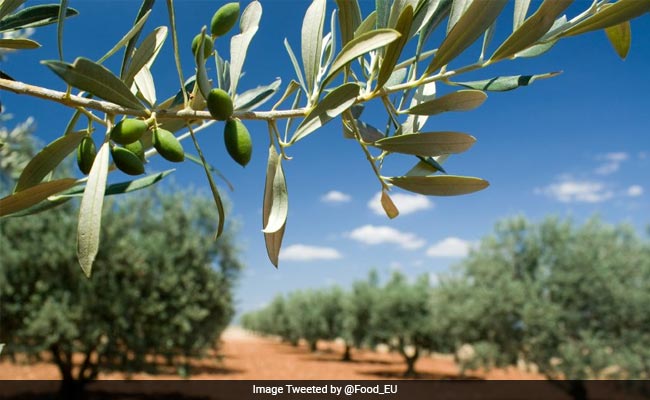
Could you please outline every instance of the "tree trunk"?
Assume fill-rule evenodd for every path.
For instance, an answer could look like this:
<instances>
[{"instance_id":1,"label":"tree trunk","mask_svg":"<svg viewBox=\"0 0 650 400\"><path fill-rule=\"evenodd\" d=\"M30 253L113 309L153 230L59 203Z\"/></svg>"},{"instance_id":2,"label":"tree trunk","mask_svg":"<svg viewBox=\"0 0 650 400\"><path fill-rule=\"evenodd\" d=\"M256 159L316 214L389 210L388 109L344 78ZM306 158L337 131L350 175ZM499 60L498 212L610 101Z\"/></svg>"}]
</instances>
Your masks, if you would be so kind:
<instances>
[{"instance_id":1,"label":"tree trunk","mask_svg":"<svg viewBox=\"0 0 650 400\"><path fill-rule=\"evenodd\" d=\"M401 347L400 352L404 358L407 365L407 369L404 373L404 377L413 377L417 375L415 368L415 364L419 357L419 348L415 346L415 351L412 356L408 356L405 351L403 347Z\"/></svg>"},{"instance_id":2,"label":"tree trunk","mask_svg":"<svg viewBox=\"0 0 650 400\"><path fill-rule=\"evenodd\" d=\"M311 353L312 352L316 352L317 350L317 344L318 340L316 338L315 340L309 341L309 345Z\"/></svg>"},{"instance_id":3,"label":"tree trunk","mask_svg":"<svg viewBox=\"0 0 650 400\"><path fill-rule=\"evenodd\" d=\"M351 345L350 345L346 343L345 346L345 350L341 361L348 362L352 360L351 353Z\"/></svg>"}]
</instances>

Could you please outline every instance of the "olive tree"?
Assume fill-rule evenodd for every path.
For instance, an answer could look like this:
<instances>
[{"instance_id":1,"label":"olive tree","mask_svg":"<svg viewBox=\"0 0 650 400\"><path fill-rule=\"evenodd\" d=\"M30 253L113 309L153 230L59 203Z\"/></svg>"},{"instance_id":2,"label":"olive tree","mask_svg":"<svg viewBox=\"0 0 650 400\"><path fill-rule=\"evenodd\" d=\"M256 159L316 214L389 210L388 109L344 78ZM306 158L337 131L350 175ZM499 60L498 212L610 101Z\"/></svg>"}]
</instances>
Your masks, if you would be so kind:
<instances>
[{"instance_id":1,"label":"olive tree","mask_svg":"<svg viewBox=\"0 0 650 400\"><path fill-rule=\"evenodd\" d=\"M435 322L443 325L448 335L456 340L458 345L468 343L474 346L475 357L460 360L467 367L512 365L519 360L536 365L540 372L553 379L647 379L650 375L650 336L648 332L650 317L647 307L650 301L650 240L639 237L629 226L609 226L594 218L580 226L552 217L536 225L520 217L498 223L494 234L483 239L479 248L461 263L455 275L443 280L435 295L439 303L446 306L441 308L442 318ZM585 390L577 380L568 390L577 398L585 398Z\"/></svg>"},{"instance_id":2,"label":"olive tree","mask_svg":"<svg viewBox=\"0 0 650 400\"><path fill-rule=\"evenodd\" d=\"M101 370L135 371L144 370L155 372L161 357L186 374L189 358L204 355L206 350L214 347L234 313L233 285L241 265L238 259L232 229L228 228L222 240L215 242L208 235L212 228L209 222L216 215L209 199L181 190L171 193L157 189L146 196L128 197L118 201L108 201L104 211L105 222L102 226L102 235L106 240L97 255L94 277L90 280L79 274L74 248L76 225L72 202L35 216L0 220L0 243L2 255L0 266L0 314L2 318L1 342L7 343L4 350L8 355L23 354L38 358L47 353L59 368L65 386L71 387L95 378ZM195 236L186 235L189 228Z\"/></svg>"},{"instance_id":3,"label":"olive tree","mask_svg":"<svg viewBox=\"0 0 650 400\"><path fill-rule=\"evenodd\" d=\"M424 127L429 117L442 113L475 109L486 100L486 92L512 90L558 74L553 73L492 76L488 70L494 64L516 58L541 56L561 39L604 29L617 52L624 58L630 44L630 20L648 12L650 4L647 0L600 1L589 4L574 16L565 15L571 0L547 0L531 10L529 1L516 1L512 18L505 14L507 0L477 1L433 0L375 1L375 10L364 16L357 0L336 0L336 10L328 17L326 0L312 0L303 19L298 52L286 41L287 52L295 68L296 79L283 86L279 80L242 93L239 89L250 44L258 30L263 11L260 1L252 1L241 11L239 3L229 3L218 9L193 40L195 70L183 72L179 48L191 45L178 42L174 0L165 1L169 22L146 33L144 27L155 1L143 0L138 10L133 9L134 26L103 56L95 61L84 57L65 60L65 18L81 14L62 0L60 5L40 5L19 9L24 0L2 2L0 6L0 34L56 22L59 59L41 61L67 85L63 92L18 81L2 71L0 89L59 103L71 109L70 123L61 135L35 156L11 194L0 200L0 216L35 211L61 203L70 191L82 193L77 232L78 260L88 276L99 251L103 200L106 193L118 193L125 188L107 188L107 174L116 170L136 175L146 172L143 162L158 153L171 162L194 161L203 164L219 215L216 224L217 237L223 232L225 212L211 168L206 162L195 135L210 125L222 124L226 149L236 163L245 165L251 157L251 137L243 121L255 119L268 122L269 148L262 222L268 257L276 267L287 219L288 195L283 169L294 146L336 118L342 120L344 136L358 143L382 190L381 203L391 219L399 214L388 193L394 187L426 195L443 196L468 194L488 187L488 182L480 178L448 175L441 164L451 155L467 151L477 139L465 133L432 131ZM151 67L169 35L173 52L178 77L178 91L158 99ZM45 179L54 166L77 149L79 170L88 177L71 176L54 180ZM382 171L385 160L400 156L413 159L411 170L386 176ZM385 110L388 123L385 129L374 128L383 122L361 118L365 106L374 103ZM1 47L27 50L40 45L32 39L10 38L0 41ZM512 30L505 38L495 34L496 20L512 19ZM121 66L112 71L103 66L105 61L122 53ZM189 138L200 157L186 157L182 143ZM229 41L231 54L214 52L214 41ZM136 179L132 186L145 187L156 181L155 176ZM259 107L277 93L283 93L270 109L259 111ZM485 70L484 79L468 81L462 74ZM209 76L204 62L213 57L217 67L214 76ZM480 54L467 54L473 43L482 40Z\"/></svg>"},{"instance_id":4,"label":"olive tree","mask_svg":"<svg viewBox=\"0 0 650 400\"><path fill-rule=\"evenodd\" d=\"M375 311L379 293L379 280L377 272L374 270L369 273L368 279L354 282L349 292L343 297L343 336L346 346L343 358L344 362L352 359L351 351L352 347L361 348L366 345L370 345L371 337L373 316Z\"/></svg>"}]
</instances>

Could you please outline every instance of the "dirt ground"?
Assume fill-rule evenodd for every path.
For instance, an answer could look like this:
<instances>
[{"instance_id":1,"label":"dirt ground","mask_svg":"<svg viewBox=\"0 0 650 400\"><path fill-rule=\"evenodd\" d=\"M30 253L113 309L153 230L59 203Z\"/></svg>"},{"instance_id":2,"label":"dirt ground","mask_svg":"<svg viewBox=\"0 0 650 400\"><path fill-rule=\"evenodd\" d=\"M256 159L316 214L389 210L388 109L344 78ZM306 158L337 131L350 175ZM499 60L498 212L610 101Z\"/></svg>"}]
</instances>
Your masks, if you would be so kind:
<instances>
[{"instance_id":1,"label":"dirt ground","mask_svg":"<svg viewBox=\"0 0 650 400\"><path fill-rule=\"evenodd\" d=\"M400 356L396 354L354 350L352 354L353 362L340 362L343 349L339 343L319 343L319 351L311 354L305 345L294 347L272 339L255 336L236 328L230 328L224 333L222 347L217 355L193 362L191 379L256 380L273 380L296 379L302 380L401 379L405 366ZM60 379L59 373L55 365L50 363L42 363L26 365L16 364L3 360L0 364L0 379ZM416 364L420 379L458 379L458 369L450 357L440 356L422 356ZM487 379L543 379L542 376L511 368L507 370L494 370L487 373L476 371L468 374L470 378ZM169 371L163 374L153 375L139 373L128 377L135 379L179 379L179 374ZM100 379L124 379L125 375L120 373L100 374Z\"/></svg>"}]
</instances>

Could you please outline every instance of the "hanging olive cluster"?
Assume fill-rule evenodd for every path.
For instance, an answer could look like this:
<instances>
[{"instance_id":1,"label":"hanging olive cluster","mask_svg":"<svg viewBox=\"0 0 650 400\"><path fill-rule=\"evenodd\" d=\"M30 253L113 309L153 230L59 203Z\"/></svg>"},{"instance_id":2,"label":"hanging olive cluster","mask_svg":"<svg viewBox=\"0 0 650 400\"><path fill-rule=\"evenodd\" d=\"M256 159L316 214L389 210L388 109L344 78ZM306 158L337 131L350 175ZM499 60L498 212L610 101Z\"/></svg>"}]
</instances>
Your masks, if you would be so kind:
<instances>
[{"instance_id":1,"label":"hanging olive cluster","mask_svg":"<svg viewBox=\"0 0 650 400\"><path fill-rule=\"evenodd\" d=\"M208 110L214 119L220 121L226 121L224 131L224 142L227 150L232 159L242 166L246 166L251 159L252 151L252 142L250 134L244 124L238 119L233 117L233 100L225 90L218 88L212 88L209 93L206 100ZM240 7L239 3L233 2L225 5L218 9L212 18L210 27L211 37L205 37L203 46L204 58L208 58L212 53L215 39L229 32L235 25L239 16ZM191 46L192 52L196 55L201 39L201 33L193 39Z\"/></svg>"},{"instance_id":2,"label":"hanging olive cluster","mask_svg":"<svg viewBox=\"0 0 650 400\"><path fill-rule=\"evenodd\" d=\"M144 173L144 163L146 162L144 148L141 138L151 128L147 122L139 119L126 118L114 126L110 132L112 160L118 169L129 175L139 175ZM171 162L181 162L185 159L183 147L176 137L169 131L152 126L152 145L162 157ZM77 163L81 172L85 174L89 173L96 155L96 147L91 137L87 136L82 139L77 151Z\"/></svg>"}]
</instances>

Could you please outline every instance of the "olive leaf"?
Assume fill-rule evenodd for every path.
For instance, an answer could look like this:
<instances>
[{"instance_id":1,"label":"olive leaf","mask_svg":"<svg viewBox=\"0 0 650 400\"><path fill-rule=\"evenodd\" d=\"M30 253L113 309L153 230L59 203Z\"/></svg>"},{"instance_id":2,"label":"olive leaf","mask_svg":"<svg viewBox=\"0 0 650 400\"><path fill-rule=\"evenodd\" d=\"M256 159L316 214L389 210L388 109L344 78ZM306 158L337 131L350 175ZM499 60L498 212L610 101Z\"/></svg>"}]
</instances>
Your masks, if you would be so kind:
<instances>
[{"instance_id":1,"label":"olive leaf","mask_svg":"<svg viewBox=\"0 0 650 400\"><path fill-rule=\"evenodd\" d=\"M127 86L131 85L135 77L140 70L146 66L151 66L162 47L167 36L167 27L163 26L158 27L146 37L135 51L127 68L123 76L123 80Z\"/></svg>"},{"instance_id":2,"label":"olive leaf","mask_svg":"<svg viewBox=\"0 0 650 400\"><path fill-rule=\"evenodd\" d=\"M29 39L19 38L15 38L1 39L0 37L0 48L17 49L36 49L42 46L37 42Z\"/></svg>"},{"instance_id":3,"label":"olive leaf","mask_svg":"<svg viewBox=\"0 0 650 400\"><path fill-rule=\"evenodd\" d=\"M59 17L60 5L39 5L25 8L15 13L0 20L0 32L12 30L32 28L56 23ZM78 15L78 11L71 8L67 8L65 14L66 17L70 17Z\"/></svg>"},{"instance_id":4,"label":"olive leaf","mask_svg":"<svg viewBox=\"0 0 650 400\"><path fill-rule=\"evenodd\" d=\"M139 92L148 104L153 107L157 101L156 94L155 84L154 79L150 71L149 67L145 66L136 74L134 78L134 82Z\"/></svg>"},{"instance_id":5,"label":"olive leaf","mask_svg":"<svg viewBox=\"0 0 650 400\"><path fill-rule=\"evenodd\" d=\"M551 28L559 15L570 6L573 0L545 0L534 14L530 17L502 43L492 56L490 60L495 61L510 57L532 45L545 35Z\"/></svg>"},{"instance_id":6,"label":"olive leaf","mask_svg":"<svg viewBox=\"0 0 650 400\"><path fill-rule=\"evenodd\" d=\"M144 189L157 183L176 170L174 169L170 169L165 171L140 178L128 181L116 183L107 186L104 193L104 196L118 195L132 192ZM56 200L83 196L85 186L73 188L52 196L50 198L51 201L58 201Z\"/></svg>"},{"instance_id":7,"label":"olive leaf","mask_svg":"<svg viewBox=\"0 0 650 400\"><path fill-rule=\"evenodd\" d=\"M378 27L376 26L377 18L377 11L374 11L366 17L357 28L354 33L355 38L360 36ZM382 28L376 29L378 30Z\"/></svg>"},{"instance_id":8,"label":"olive leaf","mask_svg":"<svg viewBox=\"0 0 650 400\"><path fill-rule=\"evenodd\" d=\"M450 12L447 28L447 34L451 33L450 32L460 19L461 17L467 10L474 0L453 0L451 7Z\"/></svg>"},{"instance_id":9,"label":"olive leaf","mask_svg":"<svg viewBox=\"0 0 650 400\"><path fill-rule=\"evenodd\" d=\"M461 90L446 95L439 98L421 103L406 110L406 113L418 115L434 115L445 112L452 111L467 111L478 107L487 99L487 95L483 91L477 90Z\"/></svg>"},{"instance_id":10,"label":"olive leaf","mask_svg":"<svg viewBox=\"0 0 650 400\"><path fill-rule=\"evenodd\" d=\"M620 24L609 27L604 30L608 38L614 49L617 53L621 59L625 59L629 51L631 43L631 25L629 21L627 21Z\"/></svg>"},{"instance_id":11,"label":"olive leaf","mask_svg":"<svg viewBox=\"0 0 650 400\"><path fill-rule=\"evenodd\" d=\"M336 0L337 7L339 11L338 17L340 32L341 30L341 44L344 46L354 38L354 33L355 31L361 23L361 13L358 0Z\"/></svg>"},{"instance_id":12,"label":"olive leaf","mask_svg":"<svg viewBox=\"0 0 650 400\"><path fill-rule=\"evenodd\" d=\"M297 78L304 92L308 93L307 87L306 87L303 75L294 52L289 43L285 37L284 44L293 66L296 73Z\"/></svg>"},{"instance_id":13,"label":"olive leaf","mask_svg":"<svg viewBox=\"0 0 650 400\"><path fill-rule=\"evenodd\" d=\"M23 170L19 178L15 187L14 192L19 192L35 185L39 183L72 152L76 149L78 145L86 134L79 132L74 132L59 138L49 144L33 157Z\"/></svg>"},{"instance_id":14,"label":"olive leaf","mask_svg":"<svg viewBox=\"0 0 650 400\"><path fill-rule=\"evenodd\" d=\"M265 192L265 201L263 206L265 223L262 231L265 233L274 233L280 230L285 225L288 214L288 195L285 178L281 163L281 158L277 159L276 167L271 184L270 193L270 197L268 200Z\"/></svg>"},{"instance_id":15,"label":"olive leaf","mask_svg":"<svg viewBox=\"0 0 650 400\"><path fill-rule=\"evenodd\" d=\"M386 191L382 189L381 196L381 204L387 216L391 219L395 218L400 214L398 209Z\"/></svg>"},{"instance_id":16,"label":"olive leaf","mask_svg":"<svg viewBox=\"0 0 650 400\"><path fill-rule=\"evenodd\" d=\"M29 208L37 204L46 199L50 196L70 188L76 184L76 179L70 178L65 178L46 182L40 183L24 190L12 194L0 199L0 217L7 216Z\"/></svg>"},{"instance_id":17,"label":"olive leaf","mask_svg":"<svg viewBox=\"0 0 650 400\"><path fill-rule=\"evenodd\" d=\"M404 176L428 176L434 174L438 172L446 173L441 164L449 157L448 153L440 156L424 158L416 163Z\"/></svg>"},{"instance_id":18,"label":"olive leaf","mask_svg":"<svg viewBox=\"0 0 650 400\"><path fill-rule=\"evenodd\" d=\"M26 0L4 0L0 5L0 20L1 20L7 15L14 11L23 4Z\"/></svg>"},{"instance_id":19,"label":"olive leaf","mask_svg":"<svg viewBox=\"0 0 650 400\"><path fill-rule=\"evenodd\" d=\"M550 72L550 73L531 75L501 76L490 79L477 81L465 82L449 82L450 84L483 91L507 91L530 85L537 80L551 78L561 74L561 72Z\"/></svg>"},{"instance_id":20,"label":"olive leaf","mask_svg":"<svg viewBox=\"0 0 650 400\"><path fill-rule=\"evenodd\" d=\"M348 83L338 87L329 93L308 113L295 132L290 142L292 144L305 137L345 111L354 104L361 88L356 83Z\"/></svg>"},{"instance_id":21,"label":"olive leaf","mask_svg":"<svg viewBox=\"0 0 650 400\"><path fill-rule=\"evenodd\" d=\"M203 26L200 35L199 43L195 55L196 66L197 70L196 75L196 81L199 90L204 99L207 99L210 92L212 88L208 77L207 72L205 65L204 53L204 49L207 43L206 26Z\"/></svg>"},{"instance_id":22,"label":"olive leaf","mask_svg":"<svg viewBox=\"0 0 650 400\"><path fill-rule=\"evenodd\" d=\"M274 190L278 172L282 173L282 180L284 176L281 165L281 159L272 144L269 149L269 156L267 166L263 205L263 226L267 226L271 216L275 195ZM282 226L274 232L265 232L264 235L268 256L273 265L278 268L279 254L286 225L286 215ZM283 190L286 196L286 183Z\"/></svg>"},{"instance_id":23,"label":"olive leaf","mask_svg":"<svg viewBox=\"0 0 650 400\"><path fill-rule=\"evenodd\" d=\"M389 79L400 56L405 45L409 38L408 34L409 34L413 20L413 9L409 4L402 11L395 25L395 29L400 35L399 39L392 42L387 46L377 79L377 90L383 87Z\"/></svg>"},{"instance_id":24,"label":"olive leaf","mask_svg":"<svg viewBox=\"0 0 650 400\"><path fill-rule=\"evenodd\" d=\"M107 141L100 147L90 172L88 178L81 202L78 222L77 239L77 254L80 265L85 275L90 278L93 263L98 252L101 227L101 218L108 171L110 146Z\"/></svg>"},{"instance_id":25,"label":"olive leaf","mask_svg":"<svg viewBox=\"0 0 650 400\"><path fill-rule=\"evenodd\" d=\"M151 12L155 0L143 0L135 20L133 27L121 41L116 45L117 49L121 48L126 43L126 47L120 69L120 76L124 76L128 64L133 54L132 54L140 34L143 26Z\"/></svg>"},{"instance_id":26,"label":"olive leaf","mask_svg":"<svg viewBox=\"0 0 650 400\"><path fill-rule=\"evenodd\" d=\"M389 183L408 191L425 195L442 196L451 196L467 194L475 192L484 189L489 186L488 182L480 178L448 175L435 175L433 176L405 176L386 178Z\"/></svg>"},{"instance_id":27,"label":"olive leaf","mask_svg":"<svg viewBox=\"0 0 650 400\"><path fill-rule=\"evenodd\" d=\"M68 4L68 0L61 0L57 18L57 44L59 55L59 59L63 61L64 57L63 56L63 32L64 26L65 16L67 12Z\"/></svg>"},{"instance_id":28,"label":"olive leaf","mask_svg":"<svg viewBox=\"0 0 650 400\"><path fill-rule=\"evenodd\" d=\"M85 58L80 57L75 60L73 64L51 60L42 62L67 83L72 86L90 93L103 99L125 107L141 110L146 109L143 105L124 83L103 66Z\"/></svg>"},{"instance_id":29,"label":"olive leaf","mask_svg":"<svg viewBox=\"0 0 650 400\"><path fill-rule=\"evenodd\" d=\"M262 86L246 91L235 97L234 106L235 110L240 111L251 111L268 101L278 90L281 84L281 79L277 78L274 82L268 85Z\"/></svg>"},{"instance_id":30,"label":"olive leaf","mask_svg":"<svg viewBox=\"0 0 650 400\"><path fill-rule=\"evenodd\" d=\"M444 154L452 154L464 152L472 146L476 141L474 137L465 133L453 132L424 132L420 133L406 134L385 138L377 141L371 144L385 151L422 156L436 156Z\"/></svg>"},{"instance_id":31,"label":"olive leaf","mask_svg":"<svg viewBox=\"0 0 650 400\"><path fill-rule=\"evenodd\" d=\"M304 17L301 34L301 41L302 59L304 68L305 80L308 96L313 93L316 85L316 79L321 63L321 52L324 22L326 9L326 0L313 0L312 4L308 8Z\"/></svg>"},{"instance_id":32,"label":"olive leaf","mask_svg":"<svg viewBox=\"0 0 650 400\"><path fill-rule=\"evenodd\" d=\"M401 36L398 32L392 29L377 29L357 36L343 47L343 48L332 64L329 73L323 81L327 83L337 75L345 65L357 58L371 51L389 44L396 40Z\"/></svg>"},{"instance_id":33,"label":"olive leaf","mask_svg":"<svg viewBox=\"0 0 650 400\"><path fill-rule=\"evenodd\" d=\"M490 1L476 1L472 3L451 30L438 49L431 63L425 71L426 76L447 64L460 54L488 29L497 18L507 3L507 0L492 0Z\"/></svg>"},{"instance_id":34,"label":"olive leaf","mask_svg":"<svg viewBox=\"0 0 650 400\"><path fill-rule=\"evenodd\" d=\"M617 25L635 18L645 13L650 11L650 2L645 0L640 1L636 0L620 0L615 3L605 5L595 14L591 16L571 27L559 35L561 37L573 36L596 30L602 29Z\"/></svg>"},{"instance_id":35,"label":"olive leaf","mask_svg":"<svg viewBox=\"0 0 650 400\"><path fill-rule=\"evenodd\" d=\"M240 28L241 32L231 38L230 49L231 54L229 71L230 75L229 93L233 96L236 92L237 86L241 75L248 48L258 29L260 20L262 15L262 7L260 1L253 1L246 7L241 16L240 23Z\"/></svg>"},{"instance_id":36,"label":"olive leaf","mask_svg":"<svg viewBox=\"0 0 650 400\"><path fill-rule=\"evenodd\" d=\"M513 27L513 32L517 30L522 24L526 18L526 15L530 6L531 0L515 0L514 3Z\"/></svg>"},{"instance_id":37,"label":"olive leaf","mask_svg":"<svg viewBox=\"0 0 650 400\"><path fill-rule=\"evenodd\" d=\"M137 22L112 48L96 62L100 64L110 57L118 51L124 46L129 44L133 40L137 40L137 36L139 35L141 30L146 22L152 10L149 10L143 14L141 18L139 18ZM122 71L121 75L124 73Z\"/></svg>"}]
</instances>

